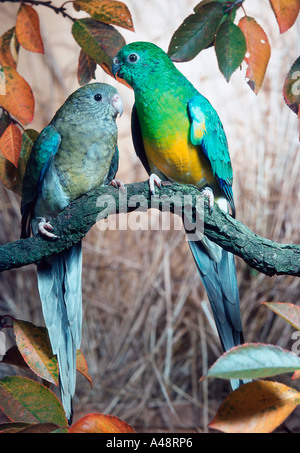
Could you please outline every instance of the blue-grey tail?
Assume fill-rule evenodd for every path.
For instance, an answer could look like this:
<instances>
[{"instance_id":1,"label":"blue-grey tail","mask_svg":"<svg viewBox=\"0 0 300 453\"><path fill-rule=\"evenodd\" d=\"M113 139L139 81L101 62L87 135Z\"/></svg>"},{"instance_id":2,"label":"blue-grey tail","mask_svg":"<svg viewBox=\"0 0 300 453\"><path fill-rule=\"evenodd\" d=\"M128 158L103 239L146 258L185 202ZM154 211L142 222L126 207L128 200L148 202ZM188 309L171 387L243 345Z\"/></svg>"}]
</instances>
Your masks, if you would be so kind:
<instances>
[{"instance_id":1,"label":"blue-grey tail","mask_svg":"<svg viewBox=\"0 0 300 453\"><path fill-rule=\"evenodd\" d=\"M44 261L37 266L38 276L38 285L45 322L48 330L53 353L57 355L59 370L60 391L63 405L67 418L71 425L73 412L72 405L72 399L75 393L76 381L76 350L80 348L81 338L82 316L82 291L81 284L82 262L82 247L80 242L71 248L60 253Z\"/></svg>"},{"instance_id":2,"label":"blue-grey tail","mask_svg":"<svg viewBox=\"0 0 300 453\"><path fill-rule=\"evenodd\" d=\"M189 241L189 245L191 250L199 273L207 293L211 306L223 350L225 351L244 342L242 330L242 326L239 303L239 295L234 256L211 242L206 238L200 241ZM235 379L230 381L233 389L239 387L239 380Z\"/></svg>"}]
</instances>

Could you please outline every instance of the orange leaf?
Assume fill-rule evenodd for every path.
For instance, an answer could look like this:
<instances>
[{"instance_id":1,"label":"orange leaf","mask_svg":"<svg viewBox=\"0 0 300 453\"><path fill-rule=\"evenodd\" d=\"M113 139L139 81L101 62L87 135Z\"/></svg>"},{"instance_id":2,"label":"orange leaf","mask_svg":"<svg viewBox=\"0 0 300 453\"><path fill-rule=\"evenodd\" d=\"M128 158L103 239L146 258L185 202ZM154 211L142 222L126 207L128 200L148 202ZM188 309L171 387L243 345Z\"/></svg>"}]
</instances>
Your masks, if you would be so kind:
<instances>
[{"instance_id":1,"label":"orange leaf","mask_svg":"<svg viewBox=\"0 0 300 453\"><path fill-rule=\"evenodd\" d=\"M249 84L256 94L257 94L260 89L263 82L266 70L271 54L271 48L269 44L267 36L261 26L251 17L245 16L240 21L238 25L245 35L247 46L247 50L245 60L248 65L246 76L249 80Z\"/></svg>"},{"instance_id":2,"label":"orange leaf","mask_svg":"<svg viewBox=\"0 0 300 453\"><path fill-rule=\"evenodd\" d=\"M22 145L20 155L18 162L18 168L17 168L0 154L0 178L7 189L11 190L21 196L22 194L22 181L24 176L25 170L27 163L31 150L33 143L38 136L38 132L31 129L23 131L22 140ZM1 121L0 123L0 134L1 132Z\"/></svg>"},{"instance_id":3,"label":"orange leaf","mask_svg":"<svg viewBox=\"0 0 300 453\"><path fill-rule=\"evenodd\" d=\"M294 23L299 13L300 5L299 0L269 0L272 8L274 12L278 25L279 25L280 33L283 33L289 29Z\"/></svg>"},{"instance_id":4,"label":"orange leaf","mask_svg":"<svg viewBox=\"0 0 300 453\"><path fill-rule=\"evenodd\" d=\"M291 378L293 380L300 379L300 370L296 370L293 374Z\"/></svg>"},{"instance_id":5,"label":"orange leaf","mask_svg":"<svg viewBox=\"0 0 300 453\"><path fill-rule=\"evenodd\" d=\"M32 7L28 5L22 4L19 9L18 12L16 24L16 33L18 41L25 49L33 52L44 53L44 48L42 38L40 33L39 18L37 13Z\"/></svg>"},{"instance_id":6,"label":"orange leaf","mask_svg":"<svg viewBox=\"0 0 300 453\"><path fill-rule=\"evenodd\" d=\"M72 426L69 431L69 433L133 433L135 432L132 427L125 422L114 416L95 413L96 414L89 414L83 417L74 424Z\"/></svg>"},{"instance_id":7,"label":"orange leaf","mask_svg":"<svg viewBox=\"0 0 300 453\"><path fill-rule=\"evenodd\" d=\"M14 26L0 37L0 63L3 65L12 67L16 69L17 60L18 56L19 45L16 39L15 28Z\"/></svg>"},{"instance_id":8,"label":"orange leaf","mask_svg":"<svg viewBox=\"0 0 300 453\"><path fill-rule=\"evenodd\" d=\"M77 350L76 353L76 368L89 382L92 388L92 380L90 375L89 374L88 370L88 366L85 358L81 350Z\"/></svg>"},{"instance_id":9,"label":"orange leaf","mask_svg":"<svg viewBox=\"0 0 300 453\"><path fill-rule=\"evenodd\" d=\"M132 19L130 12L128 8L123 2L115 0L75 0L74 5L75 9L79 9L84 11L90 14L93 18L97 20L108 24L112 24L134 31Z\"/></svg>"},{"instance_id":10,"label":"orange leaf","mask_svg":"<svg viewBox=\"0 0 300 453\"><path fill-rule=\"evenodd\" d=\"M19 157L21 149L22 141L22 135L20 129L14 124L10 124L6 129L0 139L0 150L5 158L11 162L17 167Z\"/></svg>"},{"instance_id":11,"label":"orange leaf","mask_svg":"<svg viewBox=\"0 0 300 453\"><path fill-rule=\"evenodd\" d=\"M294 389L278 382L264 381L256 381L243 385L233 392L229 394L218 410L217 414L209 426L214 429L229 433L268 433L277 428L300 403L300 393Z\"/></svg>"},{"instance_id":12,"label":"orange leaf","mask_svg":"<svg viewBox=\"0 0 300 453\"><path fill-rule=\"evenodd\" d=\"M32 121L34 112L34 97L31 89L29 85L22 76L21 77L15 69L7 66L3 66L0 71L0 105L6 110L16 117L22 124L30 123Z\"/></svg>"},{"instance_id":13,"label":"orange leaf","mask_svg":"<svg viewBox=\"0 0 300 453\"><path fill-rule=\"evenodd\" d=\"M44 327L38 327L30 323L30 322L14 319L13 326L17 346L24 360L34 373L44 379L53 384L58 385L58 370L57 361L53 356L47 329Z\"/></svg>"}]
</instances>

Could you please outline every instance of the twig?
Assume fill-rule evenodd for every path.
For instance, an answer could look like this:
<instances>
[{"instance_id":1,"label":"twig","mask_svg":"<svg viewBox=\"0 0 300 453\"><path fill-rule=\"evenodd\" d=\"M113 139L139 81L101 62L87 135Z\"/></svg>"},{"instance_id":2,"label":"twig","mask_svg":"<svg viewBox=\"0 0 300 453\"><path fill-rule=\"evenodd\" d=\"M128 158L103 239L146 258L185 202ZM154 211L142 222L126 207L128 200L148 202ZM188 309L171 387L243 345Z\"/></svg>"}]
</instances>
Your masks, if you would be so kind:
<instances>
[{"instance_id":1,"label":"twig","mask_svg":"<svg viewBox=\"0 0 300 453\"><path fill-rule=\"evenodd\" d=\"M75 18L74 18L66 12L66 8L64 6L66 2L62 5L59 7L52 5L51 1L33 0L0 0L0 3L10 2L17 3L27 3L31 5L42 6L43 6L47 7L51 9L57 14L62 14L63 16L68 18L74 22L75 22Z\"/></svg>"}]
</instances>

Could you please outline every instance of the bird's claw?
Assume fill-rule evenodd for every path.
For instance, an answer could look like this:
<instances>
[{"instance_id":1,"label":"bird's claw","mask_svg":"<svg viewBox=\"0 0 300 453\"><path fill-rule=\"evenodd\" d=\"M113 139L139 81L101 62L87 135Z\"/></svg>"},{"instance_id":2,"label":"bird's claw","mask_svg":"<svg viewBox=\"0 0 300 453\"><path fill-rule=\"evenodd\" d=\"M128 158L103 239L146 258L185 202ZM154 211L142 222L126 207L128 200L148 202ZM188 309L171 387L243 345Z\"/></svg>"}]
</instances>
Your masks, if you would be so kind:
<instances>
[{"instance_id":1,"label":"bird's claw","mask_svg":"<svg viewBox=\"0 0 300 453\"><path fill-rule=\"evenodd\" d=\"M214 194L211 188L209 187L205 187L200 191L201 195L202 196L206 196L208 198L209 204L209 213L211 214L213 210L214 202Z\"/></svg>"},{"instance_id":2,"label":"bird's claw","mask_svg":"<svg viewBox=\"0 0 300 453\"><path fill-rule=\"evenodd\" d=\"M169 181L163 181L159 176L154 173L151 173L151 174L148 181L149 185L150 193L153 195L155 195L155 185L159 188L163 185L171 185L171 182Z\"/></svg>"},{"instance_id":3,"label":"bird's claw","mask_svg":"<svg viewBox=\"0 0 300 453\"><path fill-rule=\"evenodd\" d=\"M50 232L49 230L52 230L53 232L53 228L49 221L45 221L47 220L44 218L42 218L39 223L38 226L38 232L44 236L54 239L58 238L60 237Z\"/></svg>"},{"instance_id":4,"label":"bird's claw","mask_svg":"<svg viewBox=\"0 0 300 453\"><path fill-rule=\"evenodd\" d=\"M110 181L109 185L111 185L116 188L120 188L123 192L125 190L125 186L123 182L121 180L117 179L112 179L114 180Z\"/></svg>"}]
</instances>

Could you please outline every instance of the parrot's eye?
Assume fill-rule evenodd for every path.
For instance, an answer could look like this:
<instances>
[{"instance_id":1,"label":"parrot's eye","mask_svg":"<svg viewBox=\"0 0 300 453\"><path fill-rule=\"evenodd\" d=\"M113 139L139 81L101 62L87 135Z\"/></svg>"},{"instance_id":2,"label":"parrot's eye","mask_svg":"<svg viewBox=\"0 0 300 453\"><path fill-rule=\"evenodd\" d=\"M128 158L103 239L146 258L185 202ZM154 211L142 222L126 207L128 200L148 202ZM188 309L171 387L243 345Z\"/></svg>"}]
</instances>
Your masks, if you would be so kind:
<instances>
[{"instance_id":1,"label":"parrot's eye","mask_svg":"<svg viewBox=\"0 0 300 453\"><path fill-rule=\"evenodd\" d=\"M135 63L139 58L139 56L137 54L133 53L128 56L128 61L131 63Z\"/></svg>"},{"instance_id":2,"label":"parrot's eye","mask_svg":"<svg viewBox=\"0 0 300 453\"><path fill-rule=\"evenodd\" d=\"M95 95L94 98L96 101L101 101L102 99L102 95L99 93Z\"/></svg>"}]
</instances>

